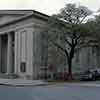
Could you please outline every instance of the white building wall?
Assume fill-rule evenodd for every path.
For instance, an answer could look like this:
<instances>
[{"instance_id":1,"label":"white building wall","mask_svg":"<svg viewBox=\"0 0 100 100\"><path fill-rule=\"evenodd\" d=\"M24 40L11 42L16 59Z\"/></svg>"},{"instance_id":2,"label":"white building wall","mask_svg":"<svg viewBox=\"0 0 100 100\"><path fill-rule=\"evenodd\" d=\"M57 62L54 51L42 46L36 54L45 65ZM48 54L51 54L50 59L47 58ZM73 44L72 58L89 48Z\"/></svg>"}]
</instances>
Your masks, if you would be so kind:
<instances>
[{"instance_id":1,"label":"white building wall","mask_svg":"<svg viewBox=\"0 0 100 100\"><path fill-rule=\"evenodd\" d=\"M33 72L32 74L33 70L33 28L31 27L27 28L25 28L17 30L15 34L15 73L16 73L23 77L27 75L31 75L32 77ZM21 70L21 63L25 63L25 70L27 71L23 72Z\"/></svg>"},{"instance_id":2,"label":"white building wall","mask_svg":"<svg viewBox=\"0 0 100 100\"><path fill-rule=\"evenodd\" d=\"M41 50L42 46L41 45L41 38L40 33L41 35L41 31L45 26L46 22L45 21L41 19L33 18L33 15L32 17L16 22L9 25L5 25L5 27L2 27L0 30L0 34L2 34L10 32L15 32L15 48L14 46L15 52L15 60L14 58L15 62L14 61L15 65L15 73L23 77L27 75L34 76L34 77L38 75L40 69L41 57L41 52L42 54ZM26 72L21 72L21 67L20 69L21 63L21 62L25 62L26 64Z\"/></svg>"},{"instance_id":3,"label":"white building wall","mask_svg":"<svg viewBox=\"0 0 100 100\"><path fill-rule=\"evenodd\" d=\"M100 56L100 55L97 54L97 52L96 47L93 51L93 47L84 47L80 49L79 50L78 55L76 52L74 59L73 60L73 64L72 68L74 73L85 71L85 70L90 69L98 68L99 67L100 69L99 62L100 58L99 60Z\"/></svg>"},{"instance_id":4,"label":"white building wall","mask_svg":"<svg viewBox=\"0 0 100 100\"><path fill-rule=\"evenodd\" d=\"M41 31L38 27L34 27L33 38L33 75L34 79L38 78L38 75L40 70L41 58L41 43L42 45L41 40Z\"/></svg>"}]
</instances>

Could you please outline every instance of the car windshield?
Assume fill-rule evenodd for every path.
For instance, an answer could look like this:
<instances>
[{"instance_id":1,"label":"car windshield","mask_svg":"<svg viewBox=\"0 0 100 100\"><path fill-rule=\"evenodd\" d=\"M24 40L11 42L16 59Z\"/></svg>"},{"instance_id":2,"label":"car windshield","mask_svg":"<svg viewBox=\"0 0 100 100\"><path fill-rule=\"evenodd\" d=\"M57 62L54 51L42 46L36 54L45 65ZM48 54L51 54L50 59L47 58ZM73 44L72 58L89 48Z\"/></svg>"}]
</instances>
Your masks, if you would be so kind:
<instances>
[{"instance_id":1,"label":"car windshield","mask_svg":"<svg viewBox=\"0 0 100 100\"><path fill-rule=\"evenodd\" d=\"M88 74L92 72L88 70L89 71L86 71L82 74Z\"/></svg>"}]
</instances>

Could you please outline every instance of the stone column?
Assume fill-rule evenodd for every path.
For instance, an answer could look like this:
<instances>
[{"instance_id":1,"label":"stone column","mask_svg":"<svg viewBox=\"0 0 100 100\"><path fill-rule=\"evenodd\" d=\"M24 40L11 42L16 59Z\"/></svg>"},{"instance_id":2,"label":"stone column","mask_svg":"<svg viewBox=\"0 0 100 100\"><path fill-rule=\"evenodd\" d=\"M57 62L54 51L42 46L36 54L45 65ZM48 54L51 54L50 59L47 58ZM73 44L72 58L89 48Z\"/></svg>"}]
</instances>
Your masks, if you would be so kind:
<instances>
[{"instance_id":1,"label":"stone column","mask_svg":"<svg viewBox=\"0 0 100 100\"><path fill-rule=\"evenodd\" d=\"M8 40L7 53L7 72L8 74L11 73L12 69L11 70L12 66L12 38L11 33L8 33Z\"/></svg>"},{"instance_id":2,"label":"stone column","mask_svg":"<svg viewBox=\"0 0 100 100\"><path fill-rule=\"evenodd\" d=\"M15 32L15 47L14 45L15 56L13 57L15 57L14 61L15 59L14 63L15 62L14 64L15 66L14 65L15 69L14 71L17 75L18 71L18 34L19 33Z\"/></svg>"},{"instance_id":3,"label":"stone column","mask_svg":"<svg viewBox=\"0 0 100 100\"><path fill-rule=\"evenodd\" d=\"M27 31L27 39L26 44L27 42L26 47L26 54L27 52L26 57L27 55L26 60L26 64L27 62L26 67L26 72L28 75L32 75L33 71L33 28L28 28Z\"/></svg>"},{"instance_id":4,"label":"stone column","mask_svg":"<svg viewBox=\"0 0 100 100\"><path fill-rule=\"evenodd\" d=\"M1 67L2 67L1 63L2 55L2 37L0 35L0 73L1 71Z\"/></svg>"}]
</instances>

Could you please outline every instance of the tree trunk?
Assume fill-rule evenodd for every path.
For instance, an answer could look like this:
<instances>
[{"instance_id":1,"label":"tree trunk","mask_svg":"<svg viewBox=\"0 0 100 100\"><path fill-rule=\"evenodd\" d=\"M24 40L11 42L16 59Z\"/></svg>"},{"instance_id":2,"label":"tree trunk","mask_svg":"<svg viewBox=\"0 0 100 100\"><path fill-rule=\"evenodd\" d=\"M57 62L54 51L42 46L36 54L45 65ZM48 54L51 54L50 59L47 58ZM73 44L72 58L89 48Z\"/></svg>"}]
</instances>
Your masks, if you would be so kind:
<instances>
[{"instance_id":1,"label":"tree trunk","mask_svg":"<svg viewBox=\"0 0 100 100\"><path fill-rule=\"evenodd\" d=\"M68 59L68 79L72 79L72 59Z\"/></svg>"},{"instance_id":2,"label":"tree trunk","mask_svg":"<svg viewBox=\"0 0 100 100\"><path fill-rule=\"evenodd\" d=\"M74 55L75 45L73 44L69 53L68 62L68 73L69 79L73 80L71 79L73 79L72 76L72 62Z\"/></svg>"}]
</instances>

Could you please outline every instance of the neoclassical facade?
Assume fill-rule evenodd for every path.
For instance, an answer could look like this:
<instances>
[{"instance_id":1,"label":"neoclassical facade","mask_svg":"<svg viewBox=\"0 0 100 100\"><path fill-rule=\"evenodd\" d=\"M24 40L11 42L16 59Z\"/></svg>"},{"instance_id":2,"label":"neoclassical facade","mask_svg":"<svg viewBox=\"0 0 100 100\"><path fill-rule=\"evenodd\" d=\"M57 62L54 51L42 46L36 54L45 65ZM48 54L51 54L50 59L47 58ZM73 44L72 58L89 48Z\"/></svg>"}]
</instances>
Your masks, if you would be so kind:
<instances>
[{"instance_id":1,"label":"neoclassical facade","mask_svg":"<svg viewBox=\"0 0 100 100\"><path fill-rule=\"evenodd\" d=\"M0 13L0 76L1 74L6 75L11 75L15 74L22 78L26 78L27 77L33 79L38 79L40 74L41 70L45 70L48 64L54 64L54 66L58 69L56 70L63 71L66 67L67 69L67 64L66 59L64 56L64 55L58 57L59 53L54 50L54 51L51 50L50 52L48 49L48 45L47 34L45 31L45 30L47 27L47 23L49 16L33 10L1 10ZM83 39L87 41L85 46L84 44L81 48L77 49L79 50L75 53L75 56L73 60L73 66L72 68L73 72L78 72L91 68L96 68L100 67L100 47L95 43L95 39L90 37Z\"/></svg>"},{"instance_id":2,"label":"neoclassical facade","mask_svg":"<svg viewBox=\"0 0 100 100\"><path fill-rule=\"evenodd\" d=\"M23 10L1 10L0 13L0 73L3 74L10 74L14 73L20 76L20 77L24 77L29 76L35 79L38 77L39 72L41 68L39 67L43 67L46 66L47 62L47 44L45 37L44 30L46 26L46 21L47 23L48 16L43 14L36 11L30 11L32 10L27 11Z\"/></svg>"},{"instance_id":3,"label":"neoclassical facade","mask_svg":"<svg viewBox=\"0 0 100 100\"><path fill-rule=\"evenodd\" d=\"M74 73L77 72L79 73L86 70L91 69L100 68L100 49L99 40L98 42L97 37L95 37L91 35L92 36L86 36L83 41L85 42L79 46L79 49L78 47L74 57L73 62L73 69Z\"/></svg>"},{"instance_id":4,"label":"neoclassical facade","mask_svg":"<svg viewBox=\"0 0 100 100\"><path fill-rule=\"evenodd\" d=\"M95 37L91 35L92 36L88 35L90 36L85 36L82 40L82 41L81 45L77 45L76 50L75 48L75 52L72 62L72 70L73 74L78 74L87 70L90 69L100 68L100 49L99 40L98 42L97 37ZM59 50L59 49L55 47L50 47L52 48L48 47L50 48L49 51L49 59L48 57L49 62L53 64L56 70L56 71L60 72L64 72L67 71L68 73L68 66L67 59L64 53ZM68 47L67 45L66 47Z\"/></svg>"}]
</instances>

